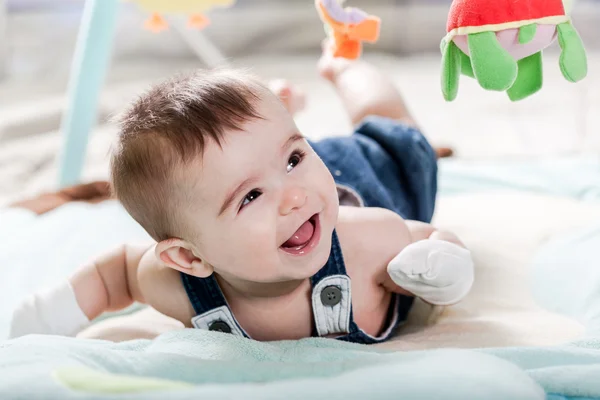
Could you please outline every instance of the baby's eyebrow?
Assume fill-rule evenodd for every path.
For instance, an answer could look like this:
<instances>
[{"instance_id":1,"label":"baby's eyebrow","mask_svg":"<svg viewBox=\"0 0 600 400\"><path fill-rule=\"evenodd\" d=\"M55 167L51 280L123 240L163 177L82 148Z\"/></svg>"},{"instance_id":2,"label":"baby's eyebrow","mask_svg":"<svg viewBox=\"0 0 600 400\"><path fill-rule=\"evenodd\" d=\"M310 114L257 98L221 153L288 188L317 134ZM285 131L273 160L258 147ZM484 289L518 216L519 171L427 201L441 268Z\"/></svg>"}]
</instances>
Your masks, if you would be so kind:
<instances>
[{"instance_id":1,"label":"baby's eyebrow","mask_svg":"<svg viewBox=\"0 0 600 400\"><path fill-rule=\"evenodd\" d=\"M299 133L296 132L286 140L281 149L282 154L283 153L287 152L287 151L291 145L298 141L304 140L304 136Z\"/></svg>"}]
</instances>

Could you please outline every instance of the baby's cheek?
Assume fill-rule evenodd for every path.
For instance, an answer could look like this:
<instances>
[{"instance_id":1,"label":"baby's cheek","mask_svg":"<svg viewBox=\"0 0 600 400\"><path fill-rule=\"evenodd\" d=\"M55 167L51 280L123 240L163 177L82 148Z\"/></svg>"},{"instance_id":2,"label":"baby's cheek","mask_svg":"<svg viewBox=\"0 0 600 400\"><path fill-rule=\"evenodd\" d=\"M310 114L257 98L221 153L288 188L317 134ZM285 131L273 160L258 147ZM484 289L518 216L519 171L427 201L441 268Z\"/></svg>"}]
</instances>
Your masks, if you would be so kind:
<instances>
[{"instance_id":1,"label":"baby's cheek","mask_svg":"<svg viewBox=\"0 0 600 400\"><path fill-rule=\"evenodd\" d=\"M319 160L319 162L307 175L308 180L312 183L313 188L323 195L326 194L337 193L335 181L332 174L322 161Z\"/></svg>"},{"instance_id":2,"label":"baby's cheek","mask_svg":"<svg viewBox=\"0 0 600 400\"><path fill-rule=\"evenodd\" d=\"M274 235L275 225L273 222L266 220L256 221L254 228L246 233L242 239L247 245L247 250L252 253L259 249L263 250L269 246L272 246L274 243Z\"/></svg>"},{"instance_id":3,"label":"baby's cheek","mask_svg":"<svg viewBox=\"0 0 600 400\"><path fill-rule=\"evenodd\" d=\"M242 235L236 236L235 244L232 248L232 255L233 259L230 265L237 265L240 269L235 272L239 277L250 280L261 281L268 280L272 278L274 262L273 264L274 257L277 251L274 238L267 230L257 229L250 232L249 231Z\"/></svg>"},{"instance_id":4,"label":"baby's cheek","mask_svg":"<svg viewBox=\"0 0 600 400\"><path fill-rule=\"evenodd\" d=\"M266 219L256 219L242 225L231 229L223 236L223 241L228 242L232 253L243 254L244 258L248 256L265 249L266 246L273 243L273 238L274 224Z\"/></svg>"}]
</instances>

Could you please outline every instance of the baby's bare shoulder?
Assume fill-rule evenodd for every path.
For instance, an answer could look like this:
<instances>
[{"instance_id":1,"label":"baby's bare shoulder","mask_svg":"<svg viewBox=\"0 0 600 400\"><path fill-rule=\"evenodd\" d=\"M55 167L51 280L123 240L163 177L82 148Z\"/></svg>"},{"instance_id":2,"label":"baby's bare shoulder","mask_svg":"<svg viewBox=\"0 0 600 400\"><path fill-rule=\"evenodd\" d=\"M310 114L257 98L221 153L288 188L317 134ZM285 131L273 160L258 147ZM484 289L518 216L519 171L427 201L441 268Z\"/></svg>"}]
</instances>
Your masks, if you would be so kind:
<instances>
[{"instance_id":1,"label":"baby's bare shoulder","mask_svg":"<svg viewBox=\"0 0 600 400\"><path fill-rule=\"evenodd\" d=\"M137 275L138 282L144 299L144 302L163 314L180 321L186 326L191 327L191 319L194 315L193 308L186 293L181 277L181 273L165 265L154 255L154 245L152 248L145 253L141 260Z\"/></svg>"},{"instance_id":2,"label":"baby's bare shoulder","mask_svg":"<svg viewBox=\"0 0 600 400\"><path fill-rule=\"evenodd\" d=\"M387 209L374 207L349 207L341 206L336 229L341 240L352 242L352 241L369 243L375 245L378 243L384 244L389 242L394 243L403 242L405 238L410 240L410 233L405 220L399 215L394 212Z\"/></svg>"},{"instance_id":3,"label":"baby's bare shoulder","mask_svg":"<svg viewBox=\"0 0 600 400\"><path fill-rule=\"evenodd\" d=\"M372 271L376 275L385 273L387 264L405 247L411 242L411 235L404 219L397 214L387 209L368 207L361 208L357 207L340 207L338 222L336 228L348 270L358 268Z\"/></svg>"}]
</instances>

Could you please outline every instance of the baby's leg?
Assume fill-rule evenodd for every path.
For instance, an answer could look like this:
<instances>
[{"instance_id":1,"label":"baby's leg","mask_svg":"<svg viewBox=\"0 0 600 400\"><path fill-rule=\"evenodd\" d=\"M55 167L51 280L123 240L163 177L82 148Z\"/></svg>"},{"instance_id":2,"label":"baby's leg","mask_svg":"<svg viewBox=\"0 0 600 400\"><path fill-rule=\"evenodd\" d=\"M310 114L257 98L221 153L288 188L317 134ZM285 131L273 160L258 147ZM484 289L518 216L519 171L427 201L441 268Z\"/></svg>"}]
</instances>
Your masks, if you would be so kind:
<instances>
[{"instance_id":1,"label":"baby's leg","mask_svg":"<svg viewBox=\"0 0 600 400\"><path fill-rule=\"evenodd\" d=\"M358 124L366 117L370 115L377 115L401 121L413 125L417 125L406 106L401 95L390 78L374 66L362 60L353 61L342 58L334 58L325 52L319 62L318 67L320 74L333 84L353 124Z\"/></svg>"},{"instance_id":2,"label":"baby's leg","mask_svg":"<svg viewBox=\"0 0 600 400\"><path fill-rule=\"evenodd\" d=\"M402 97L391 78L372 65L362 60L353 61L341 58L334 58L325 51L318 65L320 75L332 83L341 99L348 114L353 124L357 124L370 115L376 115L400 121L414 126L418 125L406 106ZM438 157L447 157L452 155L452 150L448 148L435 148Z\"/></svg>"}]
</instances>

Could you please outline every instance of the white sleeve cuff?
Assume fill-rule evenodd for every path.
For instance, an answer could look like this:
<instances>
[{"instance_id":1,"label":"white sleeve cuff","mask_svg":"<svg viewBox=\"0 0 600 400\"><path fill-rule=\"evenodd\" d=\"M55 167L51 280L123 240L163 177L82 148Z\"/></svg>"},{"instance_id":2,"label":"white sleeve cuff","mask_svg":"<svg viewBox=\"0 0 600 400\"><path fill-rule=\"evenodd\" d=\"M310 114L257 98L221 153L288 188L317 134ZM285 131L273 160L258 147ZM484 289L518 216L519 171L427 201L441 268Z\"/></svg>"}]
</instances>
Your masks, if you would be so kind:
<instances>
[{"instance_id":1,"label":"white sleeve cuff","mask_svg":"<svg viewBox=\"0 0 600 400\"><path fill-rule=\"evenodd\" d=\"M14 311L10 328L9 339L29 334L44 334L68 336L74 336L84 328L88 326L90 322L79 306L70 282L66 281L57 286L27 297Z\"/></svg>"}]
</instances>

